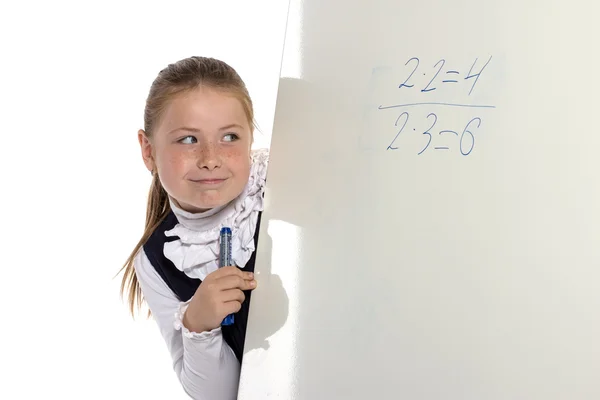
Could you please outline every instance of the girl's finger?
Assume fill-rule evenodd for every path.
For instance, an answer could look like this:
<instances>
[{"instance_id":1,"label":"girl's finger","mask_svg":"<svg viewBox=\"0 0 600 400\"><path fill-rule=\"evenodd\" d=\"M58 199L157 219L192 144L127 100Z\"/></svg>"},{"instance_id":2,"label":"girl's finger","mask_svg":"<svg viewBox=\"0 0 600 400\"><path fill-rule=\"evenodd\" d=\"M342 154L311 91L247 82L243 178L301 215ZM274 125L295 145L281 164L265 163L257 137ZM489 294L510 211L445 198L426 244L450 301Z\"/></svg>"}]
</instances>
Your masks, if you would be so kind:
<instances>
[{"instance_id":1,"label":"girl's finger","mask_svg":"<svg viewBox=\"0 0 600 400\"><path fill-rule=\"evenodd\" d=\"M253 289L256 285L256 280L248 280L238 275L230 275L220 278L217 282L218 287L222 290L236 289L247 290Z\"/></svg>"},{"instance_id":2,"label":"girl's finger","mask_svg":"<svg viewBox=\"0 0 600 400\"><path fill-rule=\"evenodd\" d=\"M233 314L238 312L239 310L240 312L242 302L236 301L230 301L223 304L224 308L223 308L227 316L228 315Z\"/></svg>"},{"instance_id":3,"label":"girl's finger","mask_svg":"<svg viewBox=\"0 0 600 400\"><path fill-rule=\"evenodd\" d=\"M237 302L241 303L245 300L245 296L241 289L229 289L229 290L222 291L219 297L220 300L225 303L230 302Z\"/></svg>"}]
</instances>

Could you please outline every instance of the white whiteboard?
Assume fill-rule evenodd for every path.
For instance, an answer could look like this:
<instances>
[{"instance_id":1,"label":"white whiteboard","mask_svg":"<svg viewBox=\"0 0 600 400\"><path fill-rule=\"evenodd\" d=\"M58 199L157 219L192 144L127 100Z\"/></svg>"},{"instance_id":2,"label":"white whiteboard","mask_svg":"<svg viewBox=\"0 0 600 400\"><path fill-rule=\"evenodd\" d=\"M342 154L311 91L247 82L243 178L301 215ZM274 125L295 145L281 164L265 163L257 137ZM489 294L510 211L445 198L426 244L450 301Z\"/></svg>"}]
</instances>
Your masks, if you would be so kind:
<instances>
[{"instance_id":1,"label":"white whiteboard","mask_svg":"<svg viewBox=\"0 0 600 400\"><path fill-rule=\"evenodd\" d=\"M590 1L476 1L472 0L403 2L375 0L358 2L310 0L291 4L302 13L289 16L301 20L301 45L291 49L286 41L284 65L292 59L301 59L300 76L280 80L271 149L271 159L257 264L259 284L252 298L239 399L458 399L465 400L600 399L600 137L597 120L600 104L598 3Z\"/></svg>"}]
</instances>

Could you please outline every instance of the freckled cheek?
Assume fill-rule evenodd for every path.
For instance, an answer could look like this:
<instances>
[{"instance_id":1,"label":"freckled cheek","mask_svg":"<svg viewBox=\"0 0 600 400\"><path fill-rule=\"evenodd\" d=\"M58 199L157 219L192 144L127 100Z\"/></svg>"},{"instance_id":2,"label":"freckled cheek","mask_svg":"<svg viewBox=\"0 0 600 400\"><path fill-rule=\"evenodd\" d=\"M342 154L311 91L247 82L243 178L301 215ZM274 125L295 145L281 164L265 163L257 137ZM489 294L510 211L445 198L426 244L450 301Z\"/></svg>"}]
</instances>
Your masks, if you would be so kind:
<instances>
[{"instance_id":1,"label":"freckled cheek","mask_svg":"<svg viewBox=\"0 0 600 400\"><path fill-rule=\"evenodd\" d=\"M250 164L248 151L244 149L236 148L230 148L228 149L223 149L221 153L221 157L227 160L231 168L236 170L242 173L245 169L249 169L249 164Z\"/></svg>"},{"instance_id":2,"label":"freckled cheek","mask_svg":"<svg viewBox=\"0 0 600 400\"><path fill-rule=\"evenodd\" d=\"M193 166L195 162L195 158L191 155L187 153L179 152L169 152L164 155L163 162L164 167L174 174L179 175L185 174Z\"/></svg>"},{"instance_id":3,"label":"freckled cheek","mask_svg":"<svg viewBox=\"0 0 600 400\"><path fill-rule=\"evenodd\" d=\"M242 152L239 148L235 147L236 148L225 148L221 150L221 156L225 158L231 159L235 159L240 157Z\"/></svg>"}]
</instances>

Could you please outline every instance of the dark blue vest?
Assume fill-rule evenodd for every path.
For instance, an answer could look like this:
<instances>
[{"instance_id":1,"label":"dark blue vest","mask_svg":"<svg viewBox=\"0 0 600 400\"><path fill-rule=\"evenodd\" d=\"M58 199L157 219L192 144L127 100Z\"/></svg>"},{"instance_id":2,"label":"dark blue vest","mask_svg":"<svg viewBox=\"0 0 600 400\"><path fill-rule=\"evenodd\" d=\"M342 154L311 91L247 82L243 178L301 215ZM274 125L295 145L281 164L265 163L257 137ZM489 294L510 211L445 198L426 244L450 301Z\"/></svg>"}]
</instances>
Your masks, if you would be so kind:
<instances>
[{"instance_id":1,"label":"dark blue vest","mask_svg":"<svg viewBox=\"0 0 600 400\"><path fill-rule=\"evenodd\" d=\"M202 280L188 277L185 273L177 269L171 261L164 256L163 250L165 242L173 241L179 239L176 237L168 237L164 235L165 231L172 229L178 222L175 214L171 211L150 237L143 247L146 255L155 269L169 287L182 302L188 301L194 294ZM242 359L251 291L244 291L245 299L240 310L235 315L235 320L234 324L221 327L223 338L232 349L240 362ZM244 268L245 271L254 272L256 252L254 252ZM259 213L254 239L255 249L258 244L258 235L262 213Z\"/></svg>"}]
</instances>

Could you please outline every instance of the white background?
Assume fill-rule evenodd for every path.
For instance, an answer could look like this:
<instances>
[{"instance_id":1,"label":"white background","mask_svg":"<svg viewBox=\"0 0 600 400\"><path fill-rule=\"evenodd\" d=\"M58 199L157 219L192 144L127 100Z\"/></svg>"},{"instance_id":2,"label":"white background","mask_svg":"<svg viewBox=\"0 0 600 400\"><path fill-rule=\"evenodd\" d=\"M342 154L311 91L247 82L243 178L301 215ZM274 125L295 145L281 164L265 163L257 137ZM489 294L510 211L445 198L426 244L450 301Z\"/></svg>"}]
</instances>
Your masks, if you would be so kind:
<instances>
[{"instance_id":1,"label":"white background","mask_svg":"<svg viewBox=\"0 0 600 400\"><path fill-rule=\"evenodd\" d=\"M255 104L256 119L261 131L256 133L256 147L269 146L279 76L288 4L287 0L233 1L193 1L79 2L6 2L0 7L1 135L2 226L0 295L2 302L1 351L2 381L0 399L60 398L65 399L97 399L185 398L171 366L171 360L154 321L143 318L133 322L119 296L120 277L114 278L142 234L150 175L142 164L136 134L143 125L143 106L152 81L167 64L192 55L213 56L233 65L245 81Z\"/></svg>"}]
</instances>

